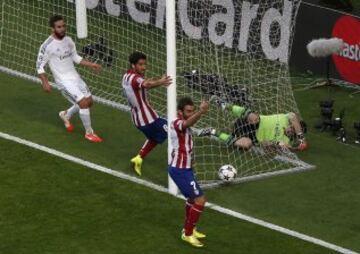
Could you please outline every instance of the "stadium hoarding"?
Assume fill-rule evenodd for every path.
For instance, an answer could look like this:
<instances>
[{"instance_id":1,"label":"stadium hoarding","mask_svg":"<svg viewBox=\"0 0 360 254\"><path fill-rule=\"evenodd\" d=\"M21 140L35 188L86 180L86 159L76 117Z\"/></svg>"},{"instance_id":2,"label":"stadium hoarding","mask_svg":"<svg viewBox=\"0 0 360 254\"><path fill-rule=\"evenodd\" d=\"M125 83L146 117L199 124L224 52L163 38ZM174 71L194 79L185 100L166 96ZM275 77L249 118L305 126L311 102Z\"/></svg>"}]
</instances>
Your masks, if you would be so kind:
<instances>
[{"instance_id":1,"label":"stadium hoarding","mask_svg":"<svg viewBox=\"0 0 360 254\"><path fill-rule=\"evenodd\" d=\"M306 71L323 76L327 76L327 61L330 60L329 77L335 79L341 80L351 84L360 85L360 17L359 17L323 7L310 4L303 2L300 6L298 13L293 44L292 52L290 60L290 66L294 67L299 70ZM330 59L324 58L314 58L309 55L305 46L313 39L326 38L335 37L342 39L345 45L342 51L338 54L331 55Z\"/></svg>"},{"instance_id":2,"label":"stadium hoarding","mask_svg":"<svg viewBox=\"0 0 360 254\"><path fill-rule=\"evenodd\" d=\"M312 39L338 37L345 41L345 49L338 55L334 55L330 60L330 78L338 79L355 84L360 84L360 17L350 16L344 13L305 2L301 2L297 15L294 40L291 44L291 16L297 14L293 12L296 1L283 0L283 6L261 6L261 2L255 4L249 1L233 0L228 1L216 0L209 1L214 8L207 15L199 16L196 11L200 2L189 0L177 0L178 18L178 27L189 37L196 40L205 39L216 45L244 52L248 51L251 29L260 29L260 35L257 43L250 43L257 46L265 59L279 61L283 63L288 63L290 57L290 66L302 71L308 71L312 73L325 76L327 72L327 58L313 58L307 53L306 46ZM150 25L163 30L165 26L165 12L166 0L126 0L122 1L106 0L86 0L86 5L89 10L95 9L112 16L126 15L132 20L138 23ZM268 9L260 15L259 10L264 8ZM275 37L273 29L277 30ZM293 49L289 55L291 45ZM75 0L66 0L73 3Z\"/></svg>"},{"instance_id":3,"label":"stadium hoarding","mask_svg":"<svg viewBox=\"0 0 360 254\"><path fill-rule=\"evenodd\" d=\"M187 37L196 40L200 40L205 39L218 46L233 49L242 52L248 52L250 46L262 48L257 52L262 52L262 57L269 60L277 61L288 64L290 53L292 21L298 6L299 0L287 0L279 1L275 4L270 4L267 1L255 3L253 1L239 0L213 0L204 2L192 0L177 0L178 26ZM166 0L126 0L122 1L106 0L86 0L86 5L89 10L95 9L111 16L121 16L126 15L132 20L140 24L151 25L161 29L165 29L165 14ZM257 43L252 42L250 34L253 29L259 30L260 34L257 39ZM208 6L208 12L200 12L200 7L205 4ZM74 3L74 0L66 0L69 2Z\"/></svg>"}]
</instances>

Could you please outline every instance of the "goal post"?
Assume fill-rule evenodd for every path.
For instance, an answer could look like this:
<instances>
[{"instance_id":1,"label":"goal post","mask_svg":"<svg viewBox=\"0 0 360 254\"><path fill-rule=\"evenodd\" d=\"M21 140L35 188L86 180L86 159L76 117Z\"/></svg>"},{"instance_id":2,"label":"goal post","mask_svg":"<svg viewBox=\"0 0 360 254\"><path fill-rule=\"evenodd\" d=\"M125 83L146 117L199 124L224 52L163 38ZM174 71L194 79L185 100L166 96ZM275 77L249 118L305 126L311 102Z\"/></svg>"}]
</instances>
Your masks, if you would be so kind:
<instances>
[{"instance_id":1,"label":"goal post","mask_svg":"<svg viewBox=\"0 0 360 254\"><path fill-rule=\"evenodd\" d=\"M173 79L173 83L167 88L167 111L168 129L170 128L170 124L176 117L177 98L176 87L176 75L177 77L176 68L176 10L175 1L166 1L166 55L167 75ZM174 195L178 194L178 189L169 174L168 177L168 185L169 193ZM170 136L170 131L168 131L168 161L170 165L170 162L173 148Z\"/></svg>"},{"instance_id":2,"label":"goal post","mask_svg":"<svg viewBox=\"0 0 360 254\"><path fill-rule=\"evenodd\" d=\"M168 125L176 118L176 100L177 102L176 93L176 8L175 1L166 1L166 44L167 54L166 52L167 60L166 62L167 68L166 74L173 79L173 83L167 89L167 113ZM76 26L77 36L79 39L83 39L87 38L88 34L86 4L86 0L75 0L76 10ZM178 193L178 188L169 175L168 176L168 189L170 194L177 195ZM172 160L171 159L172 147L170 136L170 132L168 132L168 161Z\"/></svg>"},{"instance_id":3,"label":"goal post","mask_svg":"<svg viewBox=\"0 0 360 254\"><path fill-rule=\"evenodd\" d=\"M88 84L96 100L109 106L128 112L129 108L120 85L122 75L128 67L128 56L135 50L144 52L148 57L149 67L146 75L150 77L159 77L166 72L174 81L167 89L153 89L149 91L149 100L161 117L167 117L169 124L176 116L176 105L177 97L190 96L197 105L205 98L216 97L229 103L245 107L262 115L273 115L292 112L300 113L293 95L288 65L297 13L300 0L203 0L128 0L124 1L92 0L61 0L57 1L37 0L2 0L1 6L0 51L0 70L21 77L36 80L36 74L34 65L39 47L48 35L48 18L54 14L63 15L66 19L69 34L75 41L77 49L82 56L103 65L103 72L99 76L86 69L78 69ZM299 159L297 155L286 149L266 150L261 144L248 151L240 150L215 138L194 137L194 156L196 176L203 187L214 187L222 184L216 175L221 165L230 164L238 170L237 182L249 181L282 174L304 171L313 167ZM212 100L209 113L202 118L195 128L213 127L222 132L230 134L237 119ZM176 187L168 176L169 193L177 194ZM168 149L168 158L171 153L170 143Z\"/></svg>"},{"instance_id":4,"label":"goal post","mask_svg":"<svg viewBox=\"0 0 360 254\"><path fill-rule=\"evenodd\" d=\"M75 0L76 12L76 26L77 36L79 39L83 39L87 38L88 34L87 20L86 1L87 0Z\"/></svg>"}]
</instances>

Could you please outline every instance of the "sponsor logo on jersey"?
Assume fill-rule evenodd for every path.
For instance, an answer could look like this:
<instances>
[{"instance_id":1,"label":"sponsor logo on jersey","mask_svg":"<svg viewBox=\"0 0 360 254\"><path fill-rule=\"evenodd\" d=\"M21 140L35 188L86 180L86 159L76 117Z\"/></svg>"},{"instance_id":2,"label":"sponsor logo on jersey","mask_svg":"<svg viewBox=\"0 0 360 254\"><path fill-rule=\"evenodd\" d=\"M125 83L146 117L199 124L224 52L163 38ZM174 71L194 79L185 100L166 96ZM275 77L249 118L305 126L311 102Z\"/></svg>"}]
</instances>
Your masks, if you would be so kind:
<instances>
[{"instance_id":1,"label":"sponsor logo on jersey","mask_svg":"<svg viewBox=\"0 0 360 254\"><path fill-rule=\"evenodd\" d=\"M71 51L67 51L69 50L65 51L66 52L62 55L60 55L60 58L59 56L60 60L63 60L72 56L72 55Z\"/></svg>"}]
</instances>

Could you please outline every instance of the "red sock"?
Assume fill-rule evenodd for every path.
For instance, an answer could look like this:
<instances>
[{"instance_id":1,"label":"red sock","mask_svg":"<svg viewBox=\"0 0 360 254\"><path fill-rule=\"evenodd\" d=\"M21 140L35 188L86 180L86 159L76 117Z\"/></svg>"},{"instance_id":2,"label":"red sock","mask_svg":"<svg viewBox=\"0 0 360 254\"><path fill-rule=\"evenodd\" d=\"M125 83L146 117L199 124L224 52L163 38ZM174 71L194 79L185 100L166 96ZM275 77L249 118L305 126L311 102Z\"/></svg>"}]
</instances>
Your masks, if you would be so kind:
<instances>
[{"instance_id":1,"label":"red sock","mask_svg":"<svg viewBox=\"0 0 360 254\"><path fill-rule=\"evenodd\" d=\"M157 144L156 142L150 140L146 140L143 146L139 152L139 155L142 157L140 158L145 158L147 155Z\"/></svg>"},{"instance_id":2,"label":"red sock","mask_svg":"<svg viewBox=\"0 0 360 254\"><path fill-rule=\"evenodd\" d=\"M188 220L189 214L190 209L194 203L194 201L189 199L187 201L186 199L185 208L185 219L184 228L185 228L187 220Z\"/></svg>"},{"instance_id":3,"label":"red sock","mask_svg":"<svg viewBox=\"0 0 360 254\"><path fill-rule=\"evenodd\" d=\"M204 205L201 205L194 203L190 209L189 212L188 218L185 225L185 235L188 236L192 235L193 231L194 228L199 219L200 216L204 208Z\"/></svg>"}]
</instances>

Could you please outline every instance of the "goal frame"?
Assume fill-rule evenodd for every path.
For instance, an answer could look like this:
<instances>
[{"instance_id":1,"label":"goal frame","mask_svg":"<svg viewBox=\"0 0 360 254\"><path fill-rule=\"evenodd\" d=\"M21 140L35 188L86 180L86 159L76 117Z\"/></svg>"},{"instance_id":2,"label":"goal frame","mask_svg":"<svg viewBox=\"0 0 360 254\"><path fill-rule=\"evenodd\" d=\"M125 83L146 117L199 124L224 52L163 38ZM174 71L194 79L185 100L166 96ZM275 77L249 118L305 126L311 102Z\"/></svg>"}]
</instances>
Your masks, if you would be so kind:
<instances>
[{"instance_id":1,"label":"goal frame","mask_svg":"<svg viewBox=\"0 0 360 254\"><path fill-rule=\"evenodd\" d=\"M167 117L169 125L176 117L176 103L177 99L176 72L176 56L177 58L176 49L176 1L166 1L166 43L167 61L166 63L167 75L172 78L173 82L167 89ZM235 183L257 180L273 176L304 171L315 168L315 167L302 161L294 161L296 160L290 162L295 165L293 168L264 173L252 176L246 176L237 178L234 182ZM77 37L80 39L85 39L88 33L87 29L87 17L86 0L74 0L76 7L76 19ZM41 82L37 77L8 68L0 65L0 71L38 83ZM126 112L130 111L130 107L101 97L94 96L94 100L98 102ZM168 189L169 193L175 195L179 194L178 188L168 174ZM217 182L202 184L203 188L219 187L225 183ZM168 136L168 147L167 151L168 155L168 160L170 160L172 151L171 140ZM278 156L274 159L281 161L289 162L289 159L284 156ZM0 50L1 48L1 39L0 41ZM0 37L2 32L0 31ZM54 87L57 87L53 84Z\"/></svg>"}]
</instances>

